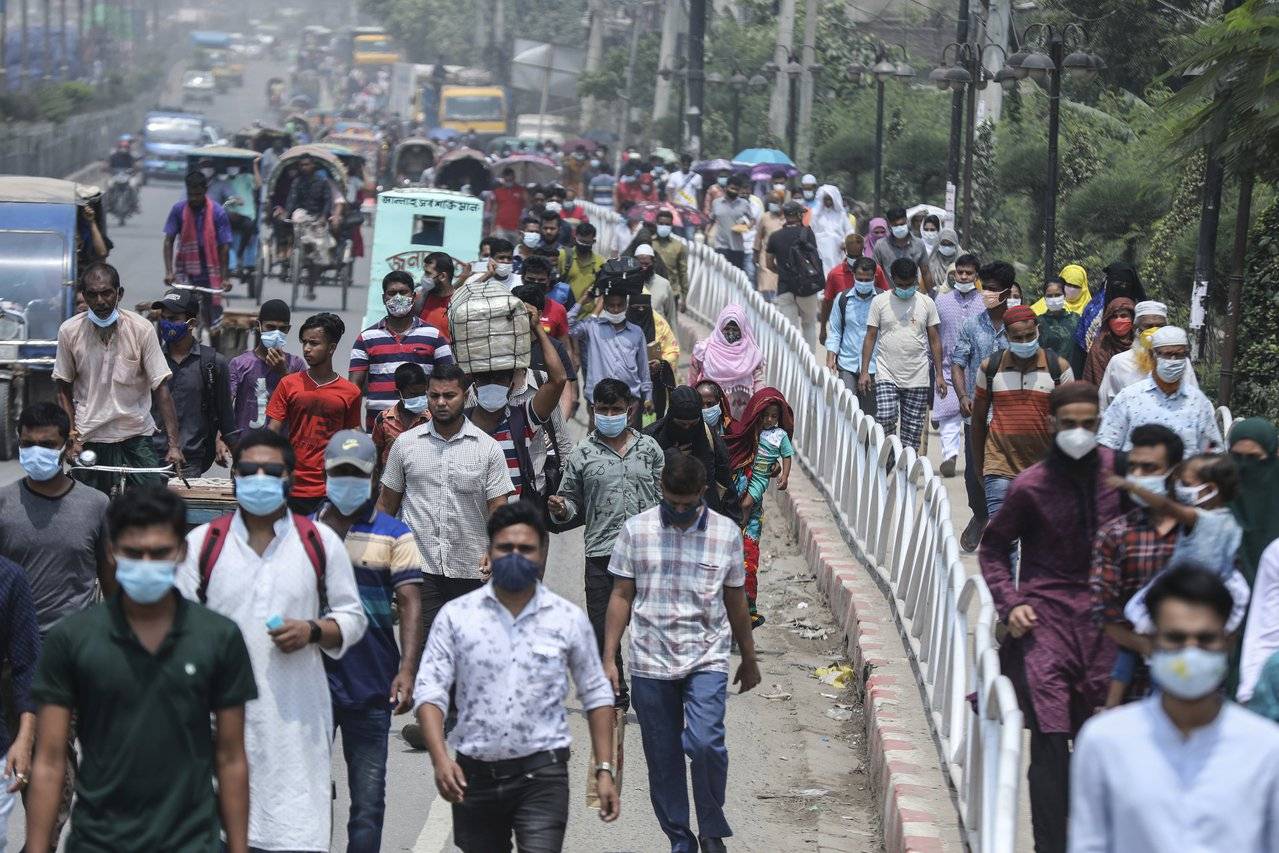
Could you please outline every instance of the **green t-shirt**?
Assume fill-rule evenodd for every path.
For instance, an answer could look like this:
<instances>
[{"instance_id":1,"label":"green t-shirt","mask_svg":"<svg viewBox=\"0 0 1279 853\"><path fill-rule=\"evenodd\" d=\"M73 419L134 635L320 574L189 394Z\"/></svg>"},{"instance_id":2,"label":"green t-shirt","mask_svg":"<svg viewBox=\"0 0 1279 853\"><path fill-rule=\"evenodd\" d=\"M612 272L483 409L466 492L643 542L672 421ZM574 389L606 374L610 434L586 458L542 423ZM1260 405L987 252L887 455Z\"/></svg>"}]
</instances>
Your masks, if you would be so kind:
<instances>
[{"instance_id":1,"label":"green t-shirt","mask_svg":"<svg viewBox=\"0 0 1279 853\"><path fill-rule=\"evenodd\" d=\"M119 596L59 621L47 634L31 694L34 701L73 709L82 750L68 851L218 851L220 824L213 782L215 746L211 712L244 704L257 696L250 659L238 627L231 620L178 596L173 626L154 656L138 642L124 615Z\"/></svg>"}]
</instances>

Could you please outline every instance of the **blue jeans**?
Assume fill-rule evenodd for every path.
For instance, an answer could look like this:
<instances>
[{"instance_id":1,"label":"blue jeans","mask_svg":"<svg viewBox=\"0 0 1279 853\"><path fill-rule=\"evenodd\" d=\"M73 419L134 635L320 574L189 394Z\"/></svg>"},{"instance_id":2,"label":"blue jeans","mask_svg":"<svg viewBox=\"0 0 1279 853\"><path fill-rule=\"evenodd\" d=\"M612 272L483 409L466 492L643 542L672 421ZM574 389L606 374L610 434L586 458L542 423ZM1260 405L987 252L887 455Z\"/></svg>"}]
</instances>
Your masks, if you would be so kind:
<instances>
[{"instance_id":1,"label":"blue jeans","mask_svg":"<svg viewBox=\"0 0 1279 853\"><path fill-rule=\"evenodd\" d=\"M334 728L341 731L343 754L347 766L350 797L350 810L347 828L347 853L376 853L380 850L384 815L388 745L391 717L390 707L374 708L342 708L335 705L333 709Z\"/></svg>"},{"instance_id":2,"label":"blue jeans","mask_svg":"<svg viewBox=\"0 0 1279 853\"><path fill-rule=\"evenodd\" d=\"M986 499L987 516L993 518L1004 502L1012 480L1009 478L997 475L984 475L983 482Z\"/></svg>"},{"instance_id":3,"label":"blue jeans","mask_svg":"<svg viewBox=\"0 0 1279 853\"><path fill-rule=\"evenodd\" d=\"M632 676L631 700L641 727L642 743L648 769L651 802L661 827L670 840L672 853L698 853L698 837L691 831L687 792L685 755L691 760L692 789L698 820L698 836L722 839L733 835L724 815L728 762L724 723L727 689L727 673L699 671L678 680L661 680Z\"/></svg>"}]
</instances>

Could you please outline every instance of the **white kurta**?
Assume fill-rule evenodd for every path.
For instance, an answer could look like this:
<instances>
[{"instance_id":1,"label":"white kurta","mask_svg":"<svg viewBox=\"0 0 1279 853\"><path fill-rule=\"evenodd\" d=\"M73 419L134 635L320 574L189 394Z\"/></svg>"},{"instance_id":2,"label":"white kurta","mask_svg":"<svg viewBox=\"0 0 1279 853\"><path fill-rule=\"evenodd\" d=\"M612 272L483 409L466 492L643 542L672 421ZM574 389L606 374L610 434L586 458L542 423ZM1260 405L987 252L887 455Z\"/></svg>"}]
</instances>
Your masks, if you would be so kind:
<instances>
[{"instance_id":1,"label":"white kurta","mask_svg":"<svg viewBox=\"0 0 1279 853\"><path fill-rule=\"evenodd\" d=\"M259 696L247 704L245 737L250 779L249 846L271 850L328 851L330 844L332 710L320 646L312 645L288 655L278 650L267 633L266 622L276 613L286 619L315 619L321 614L316 575L291 518L284 516L275 525L276 536L260 558L249 546L246 528L238 511L208 584L207 607L237 622L248 648ZM367 626L349 556L341 540L328 526L317 524L326 553L325 583L329 609L325 616L334 619L341 629L342 646L322 652L337 659L363 637ZM198 600L199 575L198 558L208 525L201 525L187 536L188 556L178 571L178 589L189 599Z\"/></svg>"}]
</instances>

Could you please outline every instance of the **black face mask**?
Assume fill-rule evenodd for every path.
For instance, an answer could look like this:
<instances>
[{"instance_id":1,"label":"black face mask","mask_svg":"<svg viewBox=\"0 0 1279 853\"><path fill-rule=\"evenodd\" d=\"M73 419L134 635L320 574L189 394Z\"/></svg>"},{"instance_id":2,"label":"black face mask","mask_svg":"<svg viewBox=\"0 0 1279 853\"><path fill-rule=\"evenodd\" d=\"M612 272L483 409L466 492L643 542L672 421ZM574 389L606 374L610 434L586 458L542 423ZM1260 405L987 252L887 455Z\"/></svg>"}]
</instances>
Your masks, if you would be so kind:
<instances>
[{"instance_id":1,"label":"black face mask","mask_svg":"<svg viewBox=\"0 0 1279 853\"><path fill-rule=\"evenodd\" d=\"M702 510L702 503L685 510L677 510L663 498L660 502L660 511L663 522L669 526L685 527L693 523L699 516Z\"/></svg>"}]
</instances>

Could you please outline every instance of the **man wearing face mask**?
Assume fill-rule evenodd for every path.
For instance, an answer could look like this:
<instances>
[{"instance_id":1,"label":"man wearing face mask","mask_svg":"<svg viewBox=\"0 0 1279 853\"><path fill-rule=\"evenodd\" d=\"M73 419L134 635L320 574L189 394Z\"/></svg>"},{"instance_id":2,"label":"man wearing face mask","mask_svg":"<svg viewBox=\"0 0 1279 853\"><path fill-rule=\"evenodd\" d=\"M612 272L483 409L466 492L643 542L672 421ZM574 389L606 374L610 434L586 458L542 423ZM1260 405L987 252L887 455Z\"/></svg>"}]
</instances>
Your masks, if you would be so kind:
<instances>
[{"instance_id":1,"label":"man wearing face mask","mask_svg":"<svg viewBox=\"0 0 1279 853\"><path fill-rule=\"evenodd\" d=\"M1103 703L1116 645L1093 622L1089 579L1094 536L1098 529L1120 515L1120 494L1107 482L1116 462L1113 452L1096 444L1099 415L1096 388L1074 380L1053 388L1048 400L1053 440L1045 459L1028 467L1012 482L1001 510L990 519L977 556L1000 620L1008 627L1008 637L1000 648L1003 670L1014 682L1030 734L1029 794L1036 851L1065 851L1066 840L1066 809L1070 772L1070 741L1088 714ZM1011 554L1020 541L1020 570L1014 574Z\"/></svg>"},{"instance_id":2,"label":"man wearing face mask","mask_svg":"<svg viewBox=\"0 0 1279 853\"><path fill-rule=\"evenodd\" d=\"M974 461L983 478L988 516L994 516L1002 505L1010 483L1021 471L1042 459L1053 439L1049 419L1049 398L1056 385L1074 380L1069 364L1054 352L1041 347L1037 319L1032 310L1024 306L1008 308L1004 318L1010 348L996 352L982 362L973 402L971 435L974 446Z\"/></svg>"},{"instance_id":3,"label":"man wearing face mask","mask_svg":"<svg viewBox=\"0 0 1279 853\"><path fill-rule=\"evenodd\" d=\"M348 378L364 396L366 427L370 431L378 413L395 405L398 399L394 379L396 368L405 363L419 364L428 376L439 366L454 363L452 351L444 334L413 315L413 280L410 274L401 270L391 270L382 281L383 301L388 315L375 325L361 332L353 344L350 358Z\"/></svg>"},{"instance_id":4,"label":"man wearing face mask","mask_svg":"<svg viewBox=\"0 0 1279 853\"><path fill-rule=\"evenodd\" d=\"M572 294L573 301L581 301L594 284L596 277L606 262L605 258L595 250L597 239L597 228L589 223L583 223L575 228L575 244L559 251L558 272L560 280L567 283ZM592 301L588 300L583 305L583 310L590 311L594 307Z\"/></svg>"},{"instance_id":5,"label":"man wearing face mask","mask_svg":"<svg viewBox=\"0 0 1279 853\"><path fill-rule=\"evenodd\" d=\"M101 465L153 468L161 467L150 437L156 428L152 408L159 412L167 435L180 436L177 415L169 388L171 373L153 325L136 313L118 307L123 291L117 270L109 265L97 262L83 272L80 287L89 310L71 317L60 325L53 375L60 404L70 419L71 459L87 448L95 452ZM164 460L178 468L185 462L179 441L169 442ZM113 476L95 475L85 480L104 492L110 492ZM156 475L128 475L132 485L156 479ZM121 370L119 364L134 365L131 370Z\"/></svg>"},{"instance_id":6,"label":"man wearing face mask","mask_svg":"<svg viewBox=\"0 0 1279 853\"><path fill-rule=\"evenodd\" d=\"M497 186L493 189L494 207L494 220L493 225L496 235L512 241L516 240L520 231L520 217L528 201L525 189L516 182L513 168L508 167L503 169Z\"/></svg>"},{"instance_id":7,"label":"man wearing face mask","mask_svg":"<svg viewBox=\"0 0 1279 853\"><path fill-rule=\"evenodd\" d=\"M755 285L766 301L772 302L776 300L778 295L778 273L767 266L766 259L766 248L772 235L782 229L786 223L782 210L785 197L783 193L771 192L766 198L765 210L759 219L754 232L754 260L757 271Z\"/></svg>"},{"instance_id":8,"label":"man wearing face mask","mask_svg":"<svg viewBox=\"0 0 1279 853\"><path fill-rule=\"evenodd\" d=\"M223 848L234 853L248 851L249 773L245 747L246 705L259 696L245 642L233 621L174 593L176 566L185 556L186 505L163 486L132 490L111 504L108 521L121 592L54 627L47 635L31 696L38 705L39 738L27 801L27 850L57 849L56 825L64 767L74 755L67 745L75 718L83 761L68 849L139 850Z\"/></svg>"},{"instance_id":9,"label":"man wearing face mask","mask_svg":"<svg viewBox=\"0 0 1279 853\"><path fill-rule=\"evenodd\" d=\"M522 283L521 274L514 272L514 245L505 239L489 236L481 245L481 255L466 283L471 284L491 280L511 289L518 287ZM536 258L541 259L542 255L531 255L529 259Z\"/></svg>"},{"instance_id":10,"label":"man wearing face mask","mask_svg":"<svg viewBox=\"0 0 1279 853\"><path fill-rule=\"evenodd\" d=\"M189 532L177 574L177 587L184 596L234 620L245 640L254 673L259 674L259 698L246 709L245 741L251 772L248 832L250 847L271 850L320 851L329 849L332 703L323 657L339 659L363 638L368 624L347 548L333 529L289 511L286 500L295 471L295 449L288 439L270 430L252 430L236 444L233 472L237 510Z\"/></svg>"},{"instance_id":11,"label":"man wearing face mask","mask_svg":"<svg viewBox=\"0 0 1279 853\"><path fill-rule=\"evenodd\" d=\"M1116 396L1105 412L1099 438L1100 443L1117 450L1128 450L1132 445L1130 434L1140 424L1161 424L1176 432L1191 454L1217 449L1222 446L1223 441L1212 404L1201 390L1188 384L1184 378L1189 365L1189 342L1185 331L1179 327L1163 326L1151 336L1151 348L1155 358L1155 367L1150 377L1127 387Z\"/></svg>"},{"instance_id":12,"label":"man wearing face mask","mask_svg":"<svg viewBox=\"0 0 1279 853\"><path fill-rule=\"evenodd\" d=\"M687 276L687 249L684 243L674 237L673 214L670 210L660 210L655 217L655 235L651 245L668 272L670 283L680 311L682 308L687 292L688 281ZM691 207L696 208L695 202Z\"/></svg>"},{"instance_id":13,"label":"man wearing face mask","mask_svg":"<svg viewBox=\"0 0 1279 853\"><path fill-rule=\"evenodd\" d=\"M770 236L766 245L765 266L777 275L777 302L784 316L801 331L802 337L815 352L817 345L817 318L820 296L825 284L825 275L819 250L813 230L802 222L804 208L792 200L783 206L784 226Z\"/></svg>"},{"instance_id":14,"label":"man wearing face mask","mask_svg":"<svg viewBox=\"0 0 1279 853\"><path fill-rule=\"evenodd\" d=\"M415 302L419 305L418 316L423 323L438 330L448 329L448 309L455 287L454 279L455 265L451 256L443 252L433 252L423 259L423 276L417 286Z\"/></svg>"},{"instance_id":15,"label":"man wearing face mask","mask_svg":"<svg viewBox=\"0 0 1279 853\"><path fill-rule=\"evenodd\" d=\"M953 286L935 297L940 323L939 328L943 361L941 374L954 391L952 366L954 353L963 324L985 310L983 302L976 288L978 261L973 255L963 255L955 261L955 280ZM934 401L933 418L938 424L942 447L940 471L944 477L954 477L959 455L965 452L965 465L971 464L971 454L965 451L968 429L959 406L959 393L951 393L944 398ZM984 506L984 493L977 503Z\"/></svg>"},{"instance_id":16,"label":"man wearing face mask","mask_svg":"<svg viewBox=\"0 0 1279 853\"><path fill-rule=\"evenodd\" d=\"M756 218L749 199L745 179L738 175L733 175L723 188L723 196L710 203L710 215L714 222L712 247L735 267L745 270L745 245L744 235L753 231L756 224Z\"/></svg>"},{"instance_id":17,"label":"man wearing face mask","mask_svg":"<svg viewBox=\"0 0 1279 853\"><path fill-rule=\"evenodd\" d=\"M162 249L165 286L181 279L186 284L215 289L228 286L229 249L233 239L233 233L227 212L220 204L207 197L208 179L202 172L191 172L186 177L186 199L176 202L169 212L163 231L165 236ZM212 329L220 322L222 308L220 298L201 299L205 323Z\"/></svg>"},{"instance_id":18,"label":"man wearing face mask","mask_svg":"<svg viewBox=\"0 0 1279 853\"><path fill-rule=\"evenodd\" d=\"M875 241L873 252L874 258L884 270L890 270L894 262L899 259L909 259L919 267L926 266L929 250L922 240L911 233L905 208L898 207L888 210L887 215L889 227L889 237Z\"/></svg>"},{"instance_id":19,"label":"man wearing face mask","mask_svg":"<svg viewBox=\"0 0 1279 853\"><path fill-rule=\"evenodd\" d=\"M306 363L300 356L284 352L291 326L291 314L287 301L272 299L262 303L253 329L256 333L257 340L254 348L233 358L227 365L237 433L264 427L267 421L265 411L271 396L283 375L306 370Z\"/></svg>"},{"instance_id":20,"label":"man wearing face mask","mask_svg":"<svg viewBox=\"0 0 1279 853\"><path fill-rule=\"evenodd\" d=\"M603 379L618 379L625 383L632 396L644 401L644 408L651 409L652 382L644 332L627 319L628 295L622 283L601 281L602 298L596 299L594 315L583 319L578 316L582 307L581 301L570 313L570 334L580 353L580 371L588 404L593 404L592 391ZM632 272L637 265L634 259L624 258L625 269ZM640 414L638 408L634 415L634 425L638 426Z\"/></svg>"},{"instance_id":21,"label":"man wearing face mask","mask_svg":"<svg viewBox=\"0 0 1279 853\"><path fill-rule=\"evenodd\" d=\"M971 292L980 278L982 309L962 322L949 361L952 385L958 397L959 412L965 423L965 486L972 517L960 536L960 547L967 552L975 551L987 520L985 492L980 469L976 464L971 431L972 398L980 372L981 363L995 352L1009 347L1004 325L1007 296L1015 279L1015 271L1010 263L995 261L977 269L977 260L973 256L971 266L976 274L970 275L967 264L956 263L956 290L962 293Z\"/></svg>"},{"instance_id":22,"label":"man wearing face mask","mask_svg":"<svg viewBox=\"0 0 1279 853\"><path fill-rule=\"evenodd\" d=\"M605 618L614 581L608 567L613 546L626 520L658 504L664 453L656 440L626 425L632 421L638 402L626 384L616 379L604 379L592 390L595 403L592 432L569 454L559 492L547 500L550 518L565 525L581 518L584 524L585 578L586 608L601 651L605 641ZM629 692L623 679L618 686L617 707L629 708ZM619 649L613 659L620 677L623 663Z\"/></svg>"},{"instance_id":23,"label":"man wearing face mask","mask_svg":"<svg viewBox=\"0 0 1279 853\"><path fill-rule=\"evenodd\" d=\"M427 375L419 364L405 363L396 368L394 376L398 399L395 405L381 411L375 419L371 437L378 452L379 468L375 481L380 482L381 468L385 465L392 445L401 433L427 422L430 418L427 393Z\"/></svg>"},{"instance_id":24,"label":"man wearing face mask","mask_svg":"<svg viewBox=\"0 0 1279 853\"><path fill-rule=\"evenodd\" d=\"M550 540L544 518L534 506L522 501L497 508L487 526L492 582L442 607L418 669L414 695L415 711L429 749L437 791L452 807L454 841L464 851L510 850L513 833L522 849L560 851L569 813L569 749L571 741L564 708L570 673L589 725L593 775L599 796L599 818L606 823L617 819L621 805L615 782L612 692L604 676L588 622L580 609L552 592L542 583ZM445 717L455 709L458 723L445 740ZM536 677L494 678L489 673L510 671Z\"/></svg>"},{"instance_id":25,"label":"man wearing face mask","mask_svg":"<svg viewBox=\"0 0 1279 853\"><path fill-rule=\"evenodd\" d=\"M525 368L479 373L472 376L471 393L468 398L468 417L476 426L495 440L502 449L516 496L535 494L542 471L534 467L533 444L545 442L543 431L555 412L566 382L565 370L550 338L540 321L540 314L535 306L525 303L531 330L541 350L541 362L547 366L547 379L531 395ZM513 403L511 397L517 372L522 383L519 402ZM545 464L544 450L539 459Z\"/></svg>"},{"instance_id":26,"label":"man wearing face mask","mask_svg":"<svg viewBox=\"0 0 1279 853\"><path fill-rule=\"evenodd\" d=\"M378 452L369 436L353 429L337 433L330 441L325 454L327 500L312 518L325 524L343 540L353 566L361 600L369 621L367 632L340 660L325 658L335 729L341 731L351 802L347 830L348 846L353 850L380 850L385 801L387 751L392 714L405 714L411 707L418 652L421 647L420 594L422 559L411 531L403 522L375 509L372 476L378 466ZM398 647L392 620L394 603L400 627Z\"/></svg>"},{"instance_id":27,"label":"man wearing face mask","mask_svg":"<svg viewBox=\"0 0 1279 853\"><path fill-rule=\"evenodd\" d=\"M821 203L817 198L818 182L815 176L811 174L806 174L801 178L800 189L800 203L811 213L815 213L819 208Z\"/></svg>"},{"instance_id":28,"label":"man wearing face mask","mask_svg":"<svg viewBox=\"0 0 1279 853\"><path fill-rule=\"evenodd\" d=\"M1135 304L1133 326L1136 333L1131 348L1114 355L1107 364L1099 386L1103 414L1120 391L1150 376L1156 365L1156 358L1152 346L1152 339L1158 330L1168 325L1167 308L1163 303L1150 300ZM1187 358L1184 374L1184 383L1187 388L1199 388L1194 368Z\"/></svg>"},{"instance_id":29,"label":"man wearing face mask","mask_svg":"<svg viewBox=\"0 0 1279 853\"><path fill-rule=\"evenodd\" d=\"M226 359L212 347L197 342L194 333L200 302L192 291L174 290L152 304L152 308L159 311L158 332L171 375L169 385L177 415L179 432L176 440L182 449L185 463L179 470L180 477L200 477L215 463L225 466L230 457L229 444L234 442L237 432L230 392L229 374ZM165 430L160 430L151 436L157 455L168 445L169 438ZM153 411L153 417L160 419L157 406Z\"/></svg>"},{"instance_id":30,"label":"man wearing face mask","mask_svg":"<svg viewBox=\"0 0 1279 853\"><path fill-rule=\"evenodd\" d=\"M673 289L669 280L655 270L655 249L648 243L642 243L634 248L634 257L646 276L643 286L643 293L650 296L652 310L669 322L675 318Z\"/></svg>"},{"instance_id":31,"label":"man wearing face mask","mask_svg":"<svg viewBox=\"0 0 1279 853\"><path fill-rule=\"evenodd\" d=\"M705 506L706 470L699 460L672 448L667 454L661 480L661 504L629 518L619 534L607 567L614 580L608 607L603 667L616 693L625 691L622 672L616 664L625 627L634 619L630 656L635 707L641 724L652 802L659 824L675 850L724 853L724 838L733 835L724 814L728 765L724 721L731 661L730 638L741 648L741 660L733 679L743 694L758 685L761 678L754 646L746 594L742 536L736 524ZM685 754L691 760L693 793L698 819L697 834L690 828Z\"/></svg>"},{"instance_id":32,"label":"man wearing face mask","mask_svg":"<svg viewBox=\"0 0 1279 853\"><path fill-rule=\"evenodd\" d=\"M1139 702L1101 714L1085 726L1076 744L1070 806L1070 851L1117 850L1134 853L1160 853L1171 850L1269 851L1276 849L1279 820L1279 730L1271 722L1222 698L1220 688L1227 671L1231 640L1225 627L1234 602L1228 589L1214 573L1191 565L1169 571L1153 582L1146 603L1156 631L1152 645L1151 675L1159 691Z\"/></svg>"},{"instance_id":33,"label":"man wearing face mask","mask_svg":"<svg viewBox=\"0 0 1279 853\"><path fill-rule=\"evenodd\" d=\"M866 394L859 393L857 377L861 370L861 356L872 300L877 291L875 277L877 266L873 259L859 256L852 260L853 286L839 295L830 316L825 343L827 368L837 373L848 389L858 397L859 406L863 412L872 413L876 411L873 384ZM876 349L872 353L867 369L874 380Z\"/></svg>"},{"instance_id":34,"label":"man wearing face mask","mask_svg":"<svg viewBox=\"0 0 1279 853\"><path fill-rule=\"evenodd\" d=\"M686 153L680 156L680 168L668 176L666 184L666 199L675 204L695 209L699 208L699 198L703 187L702 176L692 169L693 157Z\"/></svg>"}]
</instances>

